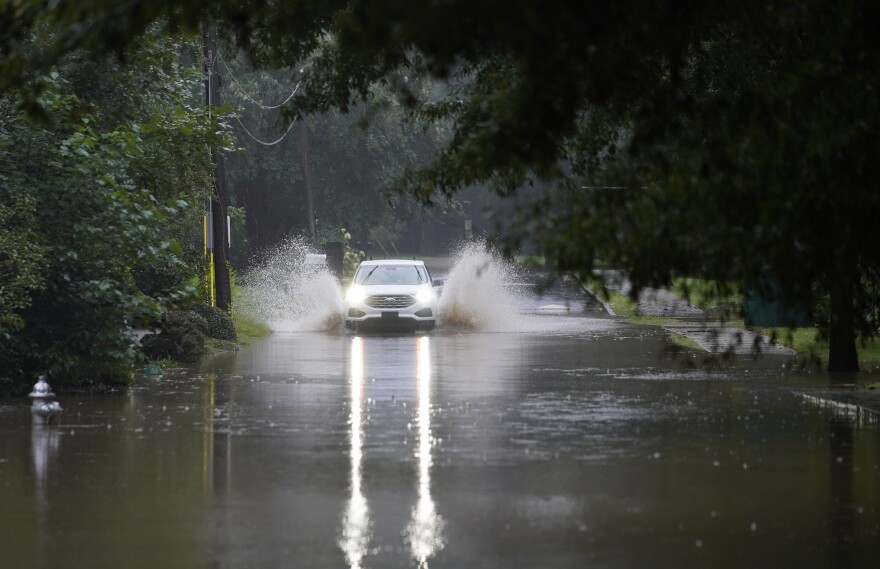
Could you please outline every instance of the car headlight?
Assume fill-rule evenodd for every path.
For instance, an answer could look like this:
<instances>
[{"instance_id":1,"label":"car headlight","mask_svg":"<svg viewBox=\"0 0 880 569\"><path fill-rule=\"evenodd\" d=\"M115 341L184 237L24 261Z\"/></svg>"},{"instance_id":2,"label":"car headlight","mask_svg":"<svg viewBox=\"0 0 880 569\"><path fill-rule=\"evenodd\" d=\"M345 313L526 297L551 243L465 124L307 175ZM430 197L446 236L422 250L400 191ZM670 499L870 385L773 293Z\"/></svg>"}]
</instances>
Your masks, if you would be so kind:
<instances>
[{"instance_id":1,"label":"car headlight","mask_svg":"<svg viewBox=\"0 0 880 569\"><path fill-rule=\"evenodd\" d=\"M433 292L431 288L424 287L419 289L415 296L417 301L421 303L427 303L431 301L433 297Z\"/></svg>"},{"instance_id":2,"label":"car headlight","mask_svg":"<svg viewBox=\"0 0 880 569\"><path fill-rule=\"evenodd\" d=\"M346 296L346 300L350 303L361 303L365 300L366 296L366 292L361 285L352 285L348 290Z\"/></svg>"}]
</instances>

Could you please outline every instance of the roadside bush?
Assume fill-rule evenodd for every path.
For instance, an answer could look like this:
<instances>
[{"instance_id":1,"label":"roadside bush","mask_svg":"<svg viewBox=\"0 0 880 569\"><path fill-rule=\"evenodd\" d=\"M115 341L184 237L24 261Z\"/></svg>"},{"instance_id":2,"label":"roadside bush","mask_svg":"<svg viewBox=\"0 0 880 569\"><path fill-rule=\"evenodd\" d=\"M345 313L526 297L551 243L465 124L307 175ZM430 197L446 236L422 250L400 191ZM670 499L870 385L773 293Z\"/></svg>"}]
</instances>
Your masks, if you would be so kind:
<instances>
[{"instance_id":1,"label":"roadside bush","mask_svg":"<svg viewBox=\"0 0 880 569\"><path fill-rule=\"evenodd\" d=\"M207 324L206 335L210 337L223 340L236 341L237 339L235 328L231 316L225 311L216 307L210 307L203 305L198 305L193 310L195 313L204 318Z\"/></svg>"},{"instance_id":2,"label":"roadside bush","mask_svg":"<svg viewBox=\"0 0 880 569\"><path fill-rule=\"evenodd\" d=\"M149 359L161 359L165 358L187 363L194 363L203 355L205 348L205 339L209 325L205 318L194 312L188 311L172 311L167 313L164 319L161 333L144 336L141 342L143 352Z\"/></svg>"}]
</instances>

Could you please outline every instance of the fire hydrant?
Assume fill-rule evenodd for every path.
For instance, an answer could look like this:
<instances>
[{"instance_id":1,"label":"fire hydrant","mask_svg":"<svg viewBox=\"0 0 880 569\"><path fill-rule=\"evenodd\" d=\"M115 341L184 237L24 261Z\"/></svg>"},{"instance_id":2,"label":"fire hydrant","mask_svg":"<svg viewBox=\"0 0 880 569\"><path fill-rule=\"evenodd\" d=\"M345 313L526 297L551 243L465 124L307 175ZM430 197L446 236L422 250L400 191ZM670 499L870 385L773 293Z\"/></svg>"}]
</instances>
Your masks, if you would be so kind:
<instances>
[{"instance_id":1,"label":"fire hydrant","mask_svg":"<svg viewBox=\"0 0 880 569\"><path fill-rule=\"evenodd\" d=\"M38 380L29 396L34 400L31 409L33 419L33 423L42 425L51 424L55 418L63 411L58 401L54 401L55 395L51 390L50 386L46 381L46 376L40 375Z\"/></svg>"}]
</instances>

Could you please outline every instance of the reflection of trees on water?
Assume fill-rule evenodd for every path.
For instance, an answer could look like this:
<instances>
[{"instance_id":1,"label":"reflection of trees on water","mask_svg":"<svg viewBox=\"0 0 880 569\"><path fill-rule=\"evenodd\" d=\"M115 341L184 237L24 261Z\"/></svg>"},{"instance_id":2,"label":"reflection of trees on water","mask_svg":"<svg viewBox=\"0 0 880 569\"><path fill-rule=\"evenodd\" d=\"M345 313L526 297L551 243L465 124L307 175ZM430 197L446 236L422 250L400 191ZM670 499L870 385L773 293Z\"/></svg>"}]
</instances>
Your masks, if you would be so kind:
<instances>
[{"instance_id":1,"label":"reflection of trees on water","mask_svg":"<svg viewBox=\"0 0 880 569\"><path fill-rule=\"evenodd\" d=\"M432 460L431 451L432 441L430 421L431 403L431 367L429 338L423 336L419 341L417 352L418 356L418 413L417 422L419 436L416 456L418 460L418 501L412 511L411 519L405 531L405 538L410 547L412 556L421 567L427 567L427 560L445 545L442 533L444 521L437 513L430 489L430 471Z\"/></svg>"},{"instance_id":2,"label":"reflection of trees on water","mask_svg":"<svg viewBox=\"0 0 880 569\"><path fill-rule=\"evenodd\" d=\"M829 460L830 466L829 489L829 517L832 528L829 538L832 540L831 551L836 564L841 567L852 566L853 556L853 545L856 539L855 534L854 506L853 502L854 470L853 434L854 426L852 420L831 416L829 426Z\"/></svg>"},{"instance_id":3,"label":"reflection of trees on water","mask_svg":"<svg viewBox=\"0 0 880 569\"><path fill-rule=\"evenodd\" d=\"M827 491L826 514L823 520L823 548L828 562L840 567L861 566L876 566L880 553L876 540L876 526L866 514L874 512L872 496L876 493L876 485L872 479L870 466L876 458L870 435L876 434L877 425L876 416L855 404L826 397L800 394L807 402L827 410L828 449L827 460Z\"/></svg>"}]
</instances>

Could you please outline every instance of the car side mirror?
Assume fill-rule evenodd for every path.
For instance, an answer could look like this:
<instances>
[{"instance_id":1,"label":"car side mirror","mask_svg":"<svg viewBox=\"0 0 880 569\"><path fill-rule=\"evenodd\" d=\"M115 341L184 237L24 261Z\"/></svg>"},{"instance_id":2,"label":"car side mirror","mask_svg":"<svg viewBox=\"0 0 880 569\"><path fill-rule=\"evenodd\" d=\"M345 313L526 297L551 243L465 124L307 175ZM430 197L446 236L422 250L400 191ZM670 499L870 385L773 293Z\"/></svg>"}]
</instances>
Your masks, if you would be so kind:
<instances>
[{"instance_id":1,"label":"car side mirror","mask_svg":"<svg viewBox=\"0 0 880 569\"><path fill-rule=\"evenodd\" d=\"M444 285L444 281L441 279L433 279L432 282L432 286L435 288L440 287Z\"/></svg>"}]
</instances>

